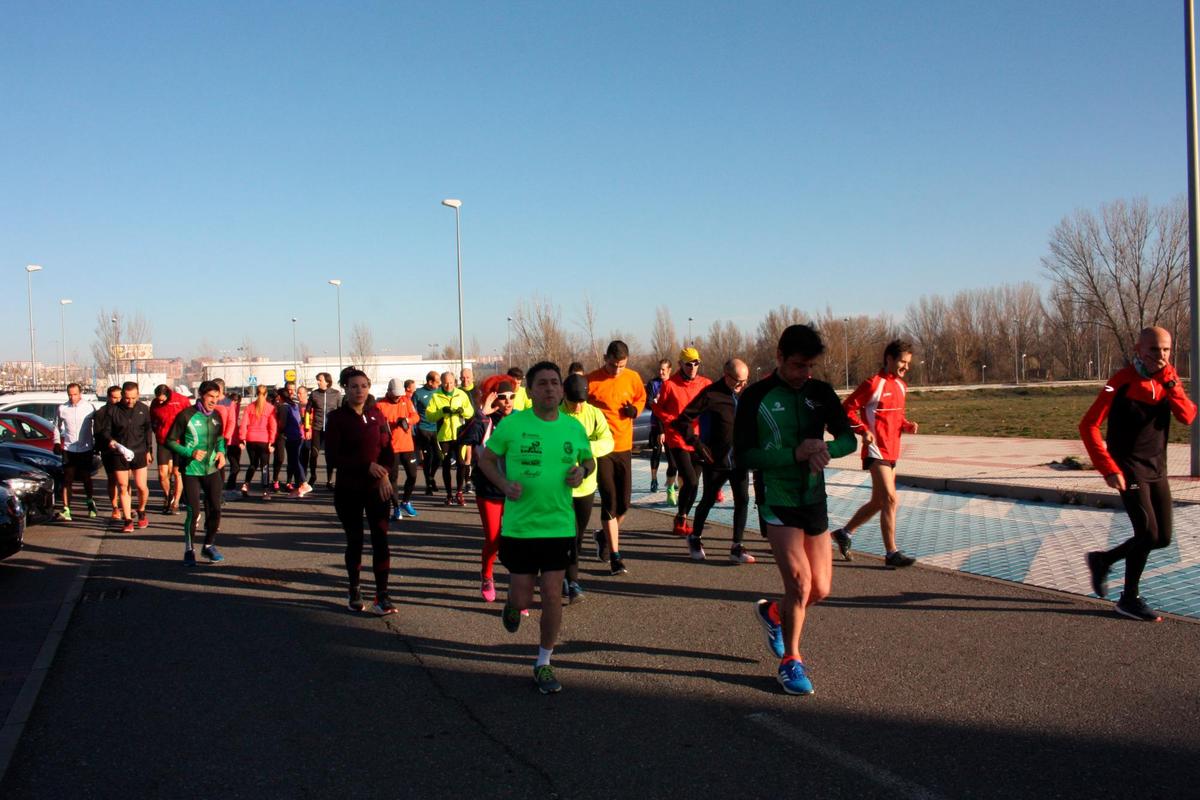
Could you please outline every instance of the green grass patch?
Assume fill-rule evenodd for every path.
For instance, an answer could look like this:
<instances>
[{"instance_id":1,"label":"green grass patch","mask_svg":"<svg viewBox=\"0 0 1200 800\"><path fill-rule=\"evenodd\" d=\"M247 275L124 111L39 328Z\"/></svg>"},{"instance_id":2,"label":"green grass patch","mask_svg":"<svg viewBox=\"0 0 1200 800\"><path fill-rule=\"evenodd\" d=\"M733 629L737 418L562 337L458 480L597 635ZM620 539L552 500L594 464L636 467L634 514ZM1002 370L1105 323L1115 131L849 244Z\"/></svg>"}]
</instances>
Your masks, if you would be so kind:
<instances>
[{"instance_id":1,"label":"green grass patch","mask_svg":"<svg viewBox=\"0 0 1200 800\"><path fill-rule=\"evenodd\" d=\"M997 437L1019 437L1049 439L1078 439L1078 423L1099 392L1097 387L1031 387L958 391L922 391L909 387L906 417L920 424L920 434L934 434ZM1173 420L1169 441L1177 443L1189 442L1189 428Z\"/></svg>"}]
</instances>

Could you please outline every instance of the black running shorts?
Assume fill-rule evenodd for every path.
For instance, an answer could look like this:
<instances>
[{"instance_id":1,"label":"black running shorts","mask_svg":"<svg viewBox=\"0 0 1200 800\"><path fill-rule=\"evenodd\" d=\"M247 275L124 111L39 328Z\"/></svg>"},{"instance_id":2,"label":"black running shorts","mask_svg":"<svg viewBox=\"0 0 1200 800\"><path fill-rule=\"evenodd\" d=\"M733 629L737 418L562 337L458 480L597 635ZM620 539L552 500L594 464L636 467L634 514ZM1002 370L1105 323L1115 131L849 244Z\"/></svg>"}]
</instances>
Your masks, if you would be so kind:
<instances>
[{"instance_id":1,"label":"black running shorts","mask_svg":"<svg viewBox=\"0 0 1200 800\"><path fill-rule=\"evenodd\" d=\"M871 466L877 463L895 469L897 461L893 460L878 459L871 457L862 458L863 470L870 470Z\"/></svg>"},{"instance_id":2,"label":"black running shorts","mask_svg":"<svg viewBox=\"0 0 1200 800\"><path fill-rule=\"evenodd\" d=\"M83 452L63 451L63 466L86 475L91 475L93 453L90 451Z\"/></svg>"},{"instance_id":3,"label":"black running shorts","mask_svg":"<svg viewBox=\"0 0 1200 800\"><path fill-rule=\"evenodd\" d=\"M574 558L576 536L572 535L562 537L522 538L500 535L499 559L509 572L516 575L536 575L540 573L565 570Z\"/></svg>"},{"instance_id":4,"label":"black running shorts","mask_svg":"<svg viewBox=\"0 0 1200 800\"><path fill-rule=\"evenodd\" d=\"M806 535L815 536L827 532L829 527L827 504L822 502L817 504L795 507L787 507L763 505L758 506L760 521L760 532L766 538L768 525L779 527L789 527L802 529Z\"/></svg>"}]
</instances>

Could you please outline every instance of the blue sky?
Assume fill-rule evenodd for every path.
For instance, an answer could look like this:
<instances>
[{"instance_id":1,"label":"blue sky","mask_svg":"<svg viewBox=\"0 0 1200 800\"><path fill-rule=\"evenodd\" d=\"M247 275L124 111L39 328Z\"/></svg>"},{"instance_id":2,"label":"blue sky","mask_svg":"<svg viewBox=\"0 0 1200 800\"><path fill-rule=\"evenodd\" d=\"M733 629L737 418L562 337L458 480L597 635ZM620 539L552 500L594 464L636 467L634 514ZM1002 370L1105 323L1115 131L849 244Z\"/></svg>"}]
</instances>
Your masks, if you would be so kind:
<instances>
[{"instance_id":1,"label":"blue sky","mask_svg":"<svg viewBox=\"0 0 1200 800\"><path fill-rule=\"evenodd\" d=\"M192 354L201 338L228 349L250 336L264 354L291 355L291 316L300 318L300 338L314 353L337 351L333 277L341 278L345 339L356 320L371 323L378 347L415 354L457 335L453 213L440 199L461 197L467 338L503 352L506 316L534 291L560 305L569 323L590 294L603 332L627 329L646 344L656 305L670 305L679 328L730 318L749 330L767 308L781 303L844 314L902 313L921 294L1042 278L1039 260L1053 225L1071 211L1134 195L1162 204L1187 191L1182 12L1177 2L509 3L2 3L5 45L0 54L0 269L10 278L0 325L0 359L29 358L24 265L42 264L33 292L40 355L57 354L59 297L71 297L67 336L70 349L86 352L100 307L147 315L159 355Z\"/></svg>"}]
</instances>

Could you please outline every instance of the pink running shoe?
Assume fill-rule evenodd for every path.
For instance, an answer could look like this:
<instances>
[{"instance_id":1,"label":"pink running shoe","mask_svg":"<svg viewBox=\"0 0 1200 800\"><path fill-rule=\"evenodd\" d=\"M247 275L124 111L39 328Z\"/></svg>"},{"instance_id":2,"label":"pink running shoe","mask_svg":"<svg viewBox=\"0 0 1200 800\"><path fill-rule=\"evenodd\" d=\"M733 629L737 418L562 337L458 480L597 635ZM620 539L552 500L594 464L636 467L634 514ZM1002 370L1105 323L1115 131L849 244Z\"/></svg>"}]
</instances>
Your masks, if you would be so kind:
<instances>
[{"instance_id":1,"label":"pink running shoe","mask_svg":"<svg viewBox=\"0 0 1200 800\"><path fill-rule=\"evenodd\" d=\"M489 603L494 602L496 598L496 594L494 582L493 578L483 578L481 584L481 594L484 600Z\"/></svg>"}]
</instances>

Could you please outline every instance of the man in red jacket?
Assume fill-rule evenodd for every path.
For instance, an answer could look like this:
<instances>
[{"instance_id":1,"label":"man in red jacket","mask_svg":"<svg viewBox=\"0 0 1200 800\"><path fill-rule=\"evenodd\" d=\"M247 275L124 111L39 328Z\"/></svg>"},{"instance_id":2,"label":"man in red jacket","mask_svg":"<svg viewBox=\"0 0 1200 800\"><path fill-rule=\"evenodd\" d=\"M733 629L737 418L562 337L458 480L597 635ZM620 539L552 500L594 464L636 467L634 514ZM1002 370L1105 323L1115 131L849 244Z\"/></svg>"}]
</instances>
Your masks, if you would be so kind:
<instances>
[{"instance_id":1,"label":"man in red jacket","mask_svg":"<svg viewBox=\"0 0 1200 800\"><path fill-rule=\"evenodd\" d=\"M1172 502L1166 469L1166 452L1171 415L1187 426L1195 419L1197 409L1188 397L1173 366L1169 362L1172 343L1169 332L1156 326L1141 331L1132 363L1111 377L1079 424L1080 433L1090 457L1109 487L1118 490L1134 529L1134 537L1107 551L1090 551L1085 558L1095 594L1106 597L1108 572L1117 561L1125 560L1124 592L1114 606L1117 613L1132 619L1155 622L1162 619L1139 595L1139 581L1151 551L1169 546L1172 533ZM1106 435L1102 438L1099 427L1108 419Z\"/></svg>"},{"instance_id":2,"label":"man in red jacket","mask_svg":"<svg viewBox=\"0 0 1200 800\"><path fill-rule=\"evenodd\" d=\"M150 405L151 424L157 443L156 453L160 482L164 495L163 514L171 515L176 513L183 491L181 471L173 453L166 443L166 437L177 415L192 404L187 397L177 392L173 392L167 384L160 384L155 389L154 399Z\"/></svg>"},{"instance_id":3,"label":"man in red jacket","mask_svg":"<svg viewBox=\"0 0 1200 800\"><path fill-rule=\"evenodd\" d=\"M697 495L700 463L697 459L693 446L686 441L684 434L671 425L697 395L713 382L699 373L701 363L700 354L695 347L684 347L679 354L679 370L662 383L658 396L652 407L652 413L659 421L664 434L664 443L673 460L681 483L678 495L678 508L672 530L678 536L690 536L693 531L687 519ZM691 433L698 434L698 420L691 423ZM692 552L695 556L698 552L693 548Z\"/></svg>"},{"instance_id":4,"label":"man in red jacket","mask_svg":"<svg viewBox=\"0 0 1200 800\"><path fill-rule=\"evenodd\" d=\"M848 523L831 533L844 560L852 561L852 533L879 512L886 565L894 567L910 567L916 559L898 550L895 536L897 501L895 482L895 467L899 458L901 433L916 433L919 425L904 418L907 386L903 379L911 365L913 345L898 338L887 345L884 352L884 365L881 371L864 382L842 402L855 433L862 437L863 445L861 455L864 470L869 470L872 478L872 494L870 500L856 511Z\"/></svg>"}]
</instances>

